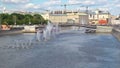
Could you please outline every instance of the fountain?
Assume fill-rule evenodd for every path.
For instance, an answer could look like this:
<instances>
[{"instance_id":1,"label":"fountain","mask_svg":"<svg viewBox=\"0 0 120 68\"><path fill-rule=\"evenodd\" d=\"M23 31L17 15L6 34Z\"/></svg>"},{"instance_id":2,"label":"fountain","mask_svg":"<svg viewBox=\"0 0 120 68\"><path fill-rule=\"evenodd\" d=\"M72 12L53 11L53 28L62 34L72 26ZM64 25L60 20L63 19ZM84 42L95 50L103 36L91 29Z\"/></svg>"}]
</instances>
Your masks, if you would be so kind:
<instances>
[{"instance_id":1,"label":"fountain","mask_svg":"<svg viewBox=\"0 0 120 68\"><path fill-rule=\"evenodd\" d=\"M58 24L57 24L53 25L52 31L51 34L54 38L57 34L58 34L60 29L59 28Z\"/></svg>"},{"instance_id":2,"label":"fountain","mask_svg":"<svg viewBox=\"0 0 120 68\"><path fill-rule=\"evenodd\" d=\"M35 45L37 45L41 44L41 42L50 40L51 38L55 37L56 33L57 35L58 29L59 28L55 28L59 26L57 26L53 27L53 26L54 25L50 24L46 26L47 27L42 30L38 29L37 28L37 32L35 36L31 38L23 38L25 37L21 38L21 37L16 39L10 40L9 43L6 43L8 44L2 47L0 47L0 48L11 49L29 49Z\"/></svg>"},{"instance_id":3,"label":"fountain","mask_svg":"<svg viewBox=\"0 0 120 68\"><path fill-rule=\"evenodd\" d=\"M25 49L29 49L32 45L33 43L31 39L27 40L23 40L19 39L18 40L14 40L10 41L13 42L9 44L12 44L6 47L8 48L12 48Z\"/></svg>"},{"instance_id":4,"label":"fountain","mask_svg":"<svg viewBox=\"0 0 120 68\"><path fill-rule=\"evenodd\" d=\"M27 38L22 37L24 38L13 39L15 40L10 40L10 44L9 42L8 45L7 45L2 48L6 48L19 49L28 49L32 47L33 45L37 45L41 44L41 42L47 41L51 39L57 37L55 36L59 33L59 29L58 24L53 24L48 21L48 23L44 29L43 30L37 29L37 31L34 37L30 38L29 37Z\"/></svg>"},{"instance_id":5,"label":"fountain","mask_svg":"<svg viewBox=\"0 0 120 68\"><path fill-rule=\"evenodd\" d=\"M55 25L51 23L50 24L49 20L46 26L43 30L39 30L38 28L36 35L36 39L39 41L45 41L50 40L50 39L55 37L56 33L57 35L59 30L58 24L55 24Z\"/></svg>"},{"instance_id":6,"label":"fountain","mask_svg":"<svg viewBox=\"0 0 120 68\"><path fill-rule=\"evenodd\" d=\"M36 37L37 41L42 41L43 37L43 31L39 29L37 29Z\"/></svg>"},{"instance_id":7,"label":"fountain","mask_svg":"<svg viewBox=\"0 0 120 68\"><path fill-rule=\"evenodd\" d=\"M47 37L44 39L48 39L48 41L51 37L53 27L53 23L52 25L48 20L48 24L45 29L45 30L47 34L46 33Z\"/></svg>"}]
</instances>

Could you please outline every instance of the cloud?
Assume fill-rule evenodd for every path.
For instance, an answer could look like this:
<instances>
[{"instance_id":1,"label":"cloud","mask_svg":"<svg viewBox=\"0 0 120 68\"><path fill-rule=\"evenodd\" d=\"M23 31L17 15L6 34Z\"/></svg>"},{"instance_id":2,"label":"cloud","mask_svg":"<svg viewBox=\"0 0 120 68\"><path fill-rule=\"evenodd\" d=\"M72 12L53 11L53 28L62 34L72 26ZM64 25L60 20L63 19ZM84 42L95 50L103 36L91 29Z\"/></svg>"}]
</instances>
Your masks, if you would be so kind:
<instances>
[{"instance_id":1,"label":"cloud","mask_svg":"<svg viewBox=\"0 0 120 68\"><path fill-rule=\"evenodd\" d=\"M40 5L38 5L31 3L29 3L23 6L25 7L23 8L28 9L39 9L40 7Z\"/></svg>"},{"instance_id":2,"label":"cloud","mask_svg":"<svg viewBox=\"0 0 120 68\"><path fill-rule=\"evenodd\" d=\"M82 5L97 5L98 4L99 5L105 3L103 4L107 3L107 0L68 0L68 3L71 4L75 4L80 3Z\"/></svg>"},{"instance_id":3,"label":"cloud","mask_svg":"<svg viewBox=\"0 0 120 68\"><path fill-rule=\"evenodd\" d=\"M68 0L68 3L71 4L81 3L83 3L77 0Z\"/></svg>"},{"instance_id":4,"label":"cloud","mask_svg":"<svg viewBox=\"0 0 120 68\"><path fill-rule=\"evenodd\" d=\"M13 4L24 3L30 2L29 1L31 0L1 0L1 2L6 3L12 4L11 3Z\"/></svg>"},{"instance_id":5,"label":"cloud","mask_svg":"<svg viewBox=\"0 0 120 68\"><path fill-rule=\"evenodd\" d=\"M44 5L49 6L59 4L61 4L61 0L50 0L46 2L45 1Z\"/></svg>"},{"instance_id":6,"label":"cloud","mask_svg":"<svg viewBox=\"0 0 120 68\"><path fill-rule=\"evenodd\" d=\"M47 11L47 9L51 10L51 7L53 10L52 6L53 7L56 5L60 5L61 4L61 0L49 0L47 1L43 2L45 3L40 4L28 3L24 5L24 9L30 9L41 10L46 9Z\"/></svg>"},{"instance_id":7,"label":"cloud","mask_svg":"<svg viewBox=\"0 0 120 68\"><path fill-rule=\"evenodd\" d=\"M91 8L92 10L98 8L102 10L108 10L112 12L113 14L118 13L120 13L117 11L120 11L119 9L120 7L120 0L0 0L0 4L5 7L6 7L8 11L8 9L23 10L27 10L25 11L29 10L33 11L36 10L40 11L41 9L56 10L56 9L61 10L59 9L63 10L64 8L64 7L60 5L69 4L77 4L73 6L67 6L68 11L70 9L84 9L84 10L86 9L85 6L88 6L90 10ZM118 12L115 12L116 11ZM114 12L116 13L113 13Z\"/></svg>"},{"instance_id":8,"label":"cloud","mask_svg":"<svg viewBox=\"0 0 120 68\"><path fill-rule=\"evenodd\" d=\"M115 6L120 8L120 4L118 4Z\"/></svg>"},{"instance_id":9,"label":"cloud","mask_svg":"<svg viewBox=\"0 0 120 68\"><path fill-rule=\"evenodd\" d=\"M120 1L120 0L114 0L115 3L119 3Z\"/></svg>"},{"instance_id":10,"label":"cloud","mask_svg":"<svg viewBox=\"0 0 120 68\"><path fill-rule=\"evenodd\" d=\"M68 3L71 4L75 4L88 5L95 4L95 1L94 0L90 1L92 0L68 0Z\"/></svg>"},{"instance_id":11,"label":"cloud","mask_svg":"<svg viewBox=\"0 0 120 68\"><path fill-rule=\"evenodd\" d=\"M85 1L82 3L88 5L95 4L95 1L94 1L86 0L88 1Z\"/></svg>"}]
</instances>

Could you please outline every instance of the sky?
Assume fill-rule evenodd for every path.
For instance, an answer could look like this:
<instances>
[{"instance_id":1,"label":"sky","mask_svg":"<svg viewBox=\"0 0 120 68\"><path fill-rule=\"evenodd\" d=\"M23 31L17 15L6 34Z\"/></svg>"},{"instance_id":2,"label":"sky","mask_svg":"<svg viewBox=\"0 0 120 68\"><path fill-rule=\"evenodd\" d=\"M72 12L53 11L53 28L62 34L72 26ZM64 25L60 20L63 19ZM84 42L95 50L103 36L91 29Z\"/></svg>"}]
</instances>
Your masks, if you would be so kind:
<instances>
[{"instance_id":1,"label":"sky","mask_svg":"<svg viewBox=\"0 0 120 68\"><path fill-rule=\"evenodd\" d=\"M83 10L87 9L84 7L88 6L89 8L89 10L93 10L98 9L108 11L113 15L117 15L120 14L120 0L0 0L0 11L3 11L1 10L6 9L6 11L28 11L39 12L48 10L52 11L53 10L64 10L65 8L61 5L65 5L66 3L67 7L67 8L65 9L69 10Z\"/></svg>"}]
</instances>

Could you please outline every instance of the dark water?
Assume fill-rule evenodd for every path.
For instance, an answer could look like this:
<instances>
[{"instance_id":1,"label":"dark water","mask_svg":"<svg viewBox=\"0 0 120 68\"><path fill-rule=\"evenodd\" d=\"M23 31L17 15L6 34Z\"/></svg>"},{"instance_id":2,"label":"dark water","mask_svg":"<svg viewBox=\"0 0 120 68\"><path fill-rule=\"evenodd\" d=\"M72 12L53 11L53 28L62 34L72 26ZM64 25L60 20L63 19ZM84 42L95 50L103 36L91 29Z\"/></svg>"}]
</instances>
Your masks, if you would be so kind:
<instances>
[{"instance_id":1,"label":"dark water","mask_svg":"<svg viewBox=\"0 0 120 68\"><path fill-rule=\"evenodd\" d=\"M13 40L23 39L23 40L35 38L33 37L36 35L32 34L23 34L11 36L8 36L0 37L0 68L120 68L120 42L110 34L88 34L80 33L79 31L75 31L73 32L68 32L57 35L57 37L46 42L38 42L35 44L33 44L31 48L24 49L12 48L1 48L4 47L5 45L9 45L8 46L12 43Z\"/></svg>"}]
</instances>

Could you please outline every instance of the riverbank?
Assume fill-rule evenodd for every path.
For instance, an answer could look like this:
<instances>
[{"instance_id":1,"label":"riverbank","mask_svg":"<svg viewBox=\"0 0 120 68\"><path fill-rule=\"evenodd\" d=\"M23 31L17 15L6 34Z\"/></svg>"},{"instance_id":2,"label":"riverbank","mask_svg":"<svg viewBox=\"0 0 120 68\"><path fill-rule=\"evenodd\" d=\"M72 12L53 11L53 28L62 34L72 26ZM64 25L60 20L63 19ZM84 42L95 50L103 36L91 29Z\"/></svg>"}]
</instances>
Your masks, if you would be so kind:
<instances>
[{"instance_id":1,"label":"riverbank","mask_svg":"<svg viewBox=\"0 0 120 68\"><path fill-rule=\"evenodd\" d=\"M112 31L113 36L115 36L120 42L120 27L114 26L113 30Z\"/></svg>"},{"instance_id":2,"label":"riverbank","mask_svg":"<svg viewBox=\"0 0 120 68\"><path fill-rule=\"evenodd\" d=\"M22 29L14 29L10 30L1 30L0 32L0 36L7 35L19 34L22 33Z\"/></svg>"}]
</instances>

